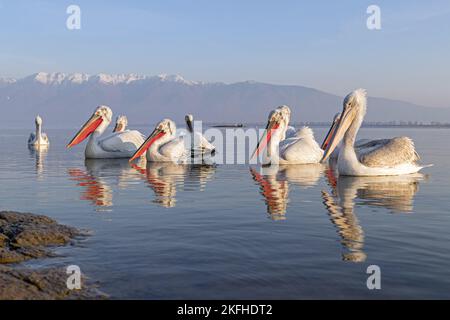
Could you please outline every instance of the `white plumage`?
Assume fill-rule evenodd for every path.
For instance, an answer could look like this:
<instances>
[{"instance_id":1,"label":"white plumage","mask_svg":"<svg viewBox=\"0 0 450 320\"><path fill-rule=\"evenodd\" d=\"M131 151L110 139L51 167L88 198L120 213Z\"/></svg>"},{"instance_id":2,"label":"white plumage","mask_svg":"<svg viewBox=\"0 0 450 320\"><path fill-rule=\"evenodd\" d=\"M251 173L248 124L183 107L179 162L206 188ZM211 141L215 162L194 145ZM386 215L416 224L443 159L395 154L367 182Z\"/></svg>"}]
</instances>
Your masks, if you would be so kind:
<instances>
[{"instance_id":1,"label":"white plumage","mask_svg":"<svg viewBox=\"0 0 450 320\"><path fill-rule=\"evenodd\" d=\"M253 155L258 155L263 148L267 146L267 150L263 155L262 160L263 164L308 164L319 163L323 155L323 151L315 140L312 130L308 127L304 127L297 131L293 128L288 126L291 112L289 107L285 106L281 106L270 113L268 123L265 131Z\"/></svg>"},{"instance_id":2,"label":"white plumage","mask_svg":"<svg viewBox=\"0 0 450 320\"><path fill-rule=\"evenodd\" d=\"M68 148L80 143L89 136L89 139L85 151L85 157L93 159L118 158L130 158L144 141L143 135L139 132L135 130L126 130L119 132L115 132L105 136L103 134L111 122L112 116L112 112L110 108L106 106L99 106L91 117L83 126L68 145Z\"/></svg>"},{"instance_id":3,"label":"white plumage","mask_svg":"<svg viewBox=\"0 0 450 320\"><path fill-rule=\"evenodd\" d=\"M201 133L191 135L176 136L176 125L171 119L165 119L158 123L155 129L129 160L132 161L146 152L147 161L154 162L165 162L188 163L192 157L201 162L203 158L208 156L215 151L214 146L205 139L201 139L198 135L202 136Z\"/></svg>"},{"instance_id":4,"label":"white plumage","mask_svg":"<svg viewBox=\"0 0 450 320\"><path fill-rule=\"evenodd\" d=\"M407 137L400 137L364 142L360 142L356 151L355 148L355 141L357 133L361 125L366 112L366 92L362 89L358 89L348 95L344 101L344 109L336 129L325 151L323 160L326 160L343 139L343 144L339 151L337 162L338 171L341 175L364 176L391 175L409 174L417 172L424 167L418 165L419 157L415 149L413 141Z\"/></svg>"},{"instance_id":5,"label":"white plumage","mask_svg":"<svg viewBox=\"0 0 450 320\"><path fill-rule=\"evenodd\" d=\"M36 147L43 146L48 146L49 144L49 140L47 134L42 132L42 119L38 114L35 119L35 127L36 125L35 133L31 133L28 140L28 145Z\"/></svg>"}]
</instances>

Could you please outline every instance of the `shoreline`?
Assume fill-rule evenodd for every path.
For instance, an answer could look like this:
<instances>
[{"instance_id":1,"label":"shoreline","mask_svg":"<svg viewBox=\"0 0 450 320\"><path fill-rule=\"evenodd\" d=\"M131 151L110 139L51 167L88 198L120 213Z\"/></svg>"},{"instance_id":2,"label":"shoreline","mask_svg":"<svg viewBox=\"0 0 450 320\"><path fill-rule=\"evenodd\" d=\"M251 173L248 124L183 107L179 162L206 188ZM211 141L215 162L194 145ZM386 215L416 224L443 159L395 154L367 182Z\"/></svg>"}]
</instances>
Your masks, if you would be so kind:
<instances>
[{"instance_id":1,"label":"shoreline","mask_svg":"<svg viewBox=\"0 0 450 320\"><path fill-rule=\"evenodd\" d=\"M32 259L41 259L55 257L52 248L72 244L80 237L87 237L87 233L72 227L59 224L54 220L46 216L12 211L0 211L0 300L27 300L84 299L103 299L107 296L96 289L82 273L81 280L82 285L80 290L69 289L67 283L69 275L64 266L40 268L33 268L22 266L21 263Z\"/></svg>"}]
</instances>

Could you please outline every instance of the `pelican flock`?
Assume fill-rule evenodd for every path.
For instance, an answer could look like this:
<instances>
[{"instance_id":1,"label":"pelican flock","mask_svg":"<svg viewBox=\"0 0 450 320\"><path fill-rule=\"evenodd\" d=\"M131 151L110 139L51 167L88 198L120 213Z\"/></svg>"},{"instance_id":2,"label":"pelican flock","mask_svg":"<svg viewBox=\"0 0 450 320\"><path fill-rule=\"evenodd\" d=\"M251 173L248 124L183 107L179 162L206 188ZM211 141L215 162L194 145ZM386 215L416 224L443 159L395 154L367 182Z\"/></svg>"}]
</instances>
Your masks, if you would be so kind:
<instances>
[{"instance_id":1,"label":"pelican flock","mask_svg":"<svg viewBox=\"0 0 450 320\"><path fill-rule=\"evenodd\" d=\"M127 130L106 135L102 135L111 122L113 113L109 107L105 106L98 106L90 118L82 127L73 138L67 146L68 149L80 143L89 137L86 147L85 152L85 158L101 159L110 158L130 158L144 141L143 135L139 132L135 130Z\"/></svg>"},{"instance_id":2,"label":"pelican flock","mask_svg":"<svg viewBox=\"0 0 450 320\"><path fill-rule=\"evenodd\" d=\"M35 119L35 133L31 133L28 140L28 145L33 147L48 146L49 144L49 140L47 134L42 132L42 119L38 114Z\"/></svg>"},{"instance_id":3,"label":"pelican flock","mask_svg":"<svg viewBox=\"0 0 450 320\"><path fill-rule=\"evenodd\" d=\"M362 124L366 111L367 99L365 89L357 89L345 97L343 105L343 111L336 127L326 147L322 161L327 160L331 154L343 139L343 144L339 151L337 159L337 167L339 174L343 175L358 176L373 176L411 174L419 171L425 166L420 166L418 162L420 158L415 149L413 141L407 137L396 137L391 139L387 139L370 141L360 146L358 152L355 149L355 142L357 134Z\"/></svg>"},{"instance_id":4,"label":"pelican flock","mask_svg":"<svg viewBox=\"0 0 450 320\"><path fill-rule=\"evenodd\" d=\"M364 119L367 108L366 90L358 89L345 96L342 112L336 114L321 146L315 139L313 132L308 126L297 129L289 125L292 110L284 104L270 112L264 132L253 153L252 158L262 154L261 161L263 165L282 165L284 172L301 172L310 174L314 173L317 180L323 171L323 163L330 158L330 165L326 172L335 172L343 176L383 176L408 175L416 173L425 167L419 164L420 158L410 137L398 137L374 140L366 139L355 140ZM112 133L104 133L112 121L113 112L108 106L100 105L67 145L70 148L88 139L85 149L85 159L107 159L126 158L131 162L139 158L142 162L182 164L192 163L192 159L198 156L202 159L206 159L215 153L215 146L194 125L194 117L190 113L185 116L186 132L177 134L177 128L175 122L169 119L161 120L146 139L139 131L127 129L128 119L123 115L118 116ZM49 140L46 134L42 132L42 118L38 115L35 120L35 133L31 133L27 143L31 146L44 147L49 145ZM265 187L271 185L271 181L263 179L252 171L253 177ZM275 197L281 200L281 211L286 208L288 188L280 188L285 191L286 197ZM268 204L272 204L273 199L269 197ZM305 166L310 164L316 167Z\"/></svg>"},{"instance_id":5,"label":"pelican flock","mask_svg":"<svg viewBox=\"0 0 450 320\"><path fill-rule=\"evenodd\" d=\"M141 145L135 153L131 157L130 162L146 153L147 162L164 162L187 163L189 160L192 154L196 153L203 157L214 152L214 146L205 139L191 139L189 135L176 136L176 126L175 122L169 119L164 119L158 123L153 131L145 141Z\"/></svg>"}]
</instances>

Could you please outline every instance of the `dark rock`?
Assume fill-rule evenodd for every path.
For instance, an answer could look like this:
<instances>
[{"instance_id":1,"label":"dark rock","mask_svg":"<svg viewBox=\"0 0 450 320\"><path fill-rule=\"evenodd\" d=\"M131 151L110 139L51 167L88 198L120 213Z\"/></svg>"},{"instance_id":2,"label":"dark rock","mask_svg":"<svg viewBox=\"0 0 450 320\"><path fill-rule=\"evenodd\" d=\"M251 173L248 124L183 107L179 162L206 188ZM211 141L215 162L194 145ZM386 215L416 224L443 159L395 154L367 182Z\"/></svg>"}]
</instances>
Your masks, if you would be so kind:
<instances>
[{"instance_id":1,"label":"dark rock","mask_svg":"<svg viewBox=\"0 0 450 320\"><path fill-rule=\"evenodd\" d=\"M57 222L50 218L45 216L26 213L8 212L0 212L0 263L15 263L24 261L30 259L48 256L51 254L45 247L49 246L64 245L71 241L73 238L82 234L81 232L74 228L58 224Z\"/></svg>"},{"instance_id":2,"label":"dark rock","mask_svg":"<svg viewBox=\"0 0 450 320\"><path fill-rule=\"evenodd\" d=\"M68 290L66 283L68 276L63 268L48 268L40 270L22 269L14 269L10 267L0 265L0 300L37 300L76 299L105 299L107 296L98 291L92 286L87 286L83 285L82 290ZM82 282L84 285L85 278Z\"/></svg>"},{"instance_id":3,"label":"dark rock","mask_svg":"<svg viewBox=\"0 0 450 320\"><path fill-rule=\"evenodd\" d=\"M68 243L78 236L87 234L74 228L58 224L56 221L46 216L14 212L0 212L0 300L13 299L91 299L106 298L106 295L96 290L94 286L87 284L86 278L82 276L82 290L69 290L66 283L69 275L65 273L65 268L56 268L34 269L1 265L21 262L29 259L53 256L48 246L60 246Z\"/></svg>"}]
</instances>

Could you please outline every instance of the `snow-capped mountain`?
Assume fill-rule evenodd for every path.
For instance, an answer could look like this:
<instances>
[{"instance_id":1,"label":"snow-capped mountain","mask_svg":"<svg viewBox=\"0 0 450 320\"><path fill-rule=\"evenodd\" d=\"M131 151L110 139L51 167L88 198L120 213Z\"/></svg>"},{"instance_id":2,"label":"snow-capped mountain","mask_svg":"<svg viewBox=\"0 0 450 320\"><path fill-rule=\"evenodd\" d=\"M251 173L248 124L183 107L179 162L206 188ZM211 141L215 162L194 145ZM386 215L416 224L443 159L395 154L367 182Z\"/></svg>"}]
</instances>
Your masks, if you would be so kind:
<instances>
[{"instance_id":1,"label":"snow-capped mountain","mask_svg":"<svg viewBox=\"0 0 450 320\"><path fill-rule=\"evenodd\" d=\"M16 82L17 80L13 78L0 78L0 85L8 85Z\"/></svg>"},{"instance_id":2,"label":"snow-capped mountain","mask_svg":"<svg viewBox=\"0 0 450 320\"><path fill-rule=\"evenodd\" d=\"M292 107L292 122L322 121L327 123L342 107L342 97L302 86L278 85L249 81L229 84L221 83L207 83L187 80L179 75L168 75L146 76L134 74L122 74L118 75L104 74L91 75L83 73L52 73L40 72L21 79L0 79L0 106L2 114L0 125L5 126L25 127L33 123L34 116L38 113L44 118L47 126L76 127L86 120L97 105L104 104L109 105L116 114L122 113L127 115L131 123L152 124L163 118L171 118L177 122L182 122L186 113L192 113L198 119L210 122L249 122L253 123L266 121L268 112L283 103ZM367 121L379 121L384 122L395 121L450 122L450 109L424 107L405 102L379 98L369 98Z\"/></svg>"},{"instance_id":3,"label":"snow-capped mountain","mask_svg":"<svg viewBox=\"0 0 450 320\"><path fill-rule=\"evenodd\" d=\"M128 84L135 82L159 82L172 82L190 85L200 84L197 82L186 80L181 75L174 75L162 74L155 76L145 76L132 73L130 74L110 74L102 73L94 75L90 75L85 73L71 73L69 74L57 72L52 73L40 72L18 80L14 79L4 79L0 80L0 84L3 81L11 83L14 82L34 82L49 85L69 85L67 84L79 85L87 83L97 83L113 85Z\"/></svg>"}]
</instances>

